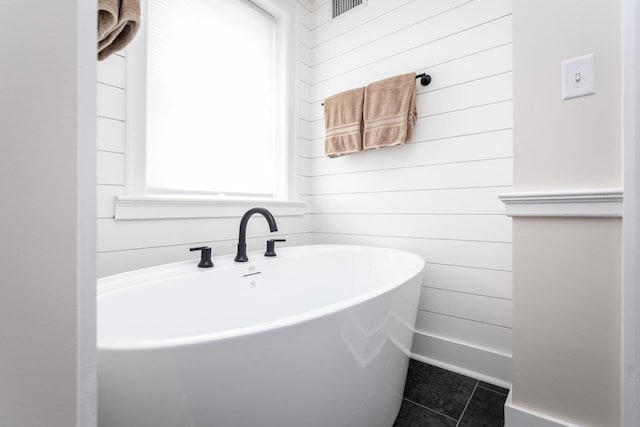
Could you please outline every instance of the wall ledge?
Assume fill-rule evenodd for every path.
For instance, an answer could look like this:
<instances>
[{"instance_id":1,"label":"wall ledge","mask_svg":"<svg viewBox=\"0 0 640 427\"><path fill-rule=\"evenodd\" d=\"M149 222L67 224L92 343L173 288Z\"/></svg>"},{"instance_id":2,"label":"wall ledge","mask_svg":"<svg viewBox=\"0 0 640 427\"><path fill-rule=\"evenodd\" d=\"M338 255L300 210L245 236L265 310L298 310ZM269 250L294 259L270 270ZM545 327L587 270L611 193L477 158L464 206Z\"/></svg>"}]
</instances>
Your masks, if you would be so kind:
<instances>
[{"instance_id":1,"label":"wall ledge","mask_svg":"<svg viewBox=\"0 0 640 427\"><path fill-rule=\"evenodd\" d=\"M506 215L510 217L598 217L617 218L622 217L623 207L623 191L620 187L610 189L593 189L546 191L514 192L498 195L506 208Z\"/></svg>"},{"instance_id":2,"label":"wall ledge","mask_svg":"<svg viewBox=\"0 0 640 427\"><path fill-rule=\"evenodd\" d=\"M249 209L255 207L264 207L268 209L276 216L301 216L305 214L306 203L293 201L257 200L230 200L208 199L165 198L153 197L115 197L115 212L114 219L119 220L181 219L196 218L217 218L240 217Z\"/></svg>"}]
</instances>

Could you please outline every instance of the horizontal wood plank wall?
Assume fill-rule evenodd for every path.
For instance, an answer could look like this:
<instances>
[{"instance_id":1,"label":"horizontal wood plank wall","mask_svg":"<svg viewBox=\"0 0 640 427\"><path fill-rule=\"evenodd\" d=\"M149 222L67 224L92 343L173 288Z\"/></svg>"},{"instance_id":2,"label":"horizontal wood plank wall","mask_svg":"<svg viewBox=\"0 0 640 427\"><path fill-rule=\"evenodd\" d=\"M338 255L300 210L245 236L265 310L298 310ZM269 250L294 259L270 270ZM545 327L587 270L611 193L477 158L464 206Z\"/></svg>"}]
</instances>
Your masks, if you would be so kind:
<instances>
[{"instance_id":1,"label":"horizontal wood plank wall","mask_svg":"<svg viewBox=\"0 0 640 427\"><path fill-rule=\"evenodd\" d=\"M98 226L107 221L112 222L114 212L113 201L115 196L121 196L125 194L126 130L126 57L124 53L116 53L106 60L98 62L97 73L97 89L98 95L97 110L97 208ZM99 277L103 276L102 272L103 266L98 264ZM98 240L98 246L102 243Z\"/></svg>"},{"instance_id":2,"label":"horizontal wood plank wall","mask_svg":"<svg viewBox=\"0 0 640 427\"><path fill-rule=\"evenodd\" d=\"M510 382L512 281L511 268L512 225L496 195L510 190L512 183L512 67L511 0L371 0L332 21L330 1L317 0L311 5L312 17L300 24L311 33L301 48L308 52L307 95L300 100L308 112L300 139L300 157L306 160L313 242L365 244L405 249L424 256L426 263L414 351L424 359L467 370L505 382ZM419 115L413 144L330 159L325 158L322 99L338 92L365 85L376 80L408 72L428 72L433 82L427 87L418 86L417 102ZM486 363L478 363L478 355L488 358Z\"/></svg>"},{"instance_id":3,"label":"horizontal wood plank wall","mask_svg":"<svg viewBox=\"0 0 640 427\"><path fill-rule=\"evenodd\" d=\"M97 259L98 278L140 268L198 258L187 249L193 246L212 245L214 257L235 252L238 235L239 218L164 220L114 221L114 197L126 194L126 53L114 55L105 61L98 62L97 151L97 192L98 236ZM312 20L311 3L306 0L297 0L298 6L299 38L297 71L299 80L296 85L299 92L296 115L299 135L308 134L309 105L299 100L309 98L310 62L310 50L304 46L309 43L311 31L302 24ZM298 217L277 217L280 232L270 235L265 222L258 218L250 222L248 233L248 250L263 249L266 239L276 236L287 239L286 245L301 245L310 243L309 215ZM298 160L298 176L297 189L299 200L308 202L308 162L301 155ZM306 139L296 137L296 144Z\"/></svg>"}]
</instances>

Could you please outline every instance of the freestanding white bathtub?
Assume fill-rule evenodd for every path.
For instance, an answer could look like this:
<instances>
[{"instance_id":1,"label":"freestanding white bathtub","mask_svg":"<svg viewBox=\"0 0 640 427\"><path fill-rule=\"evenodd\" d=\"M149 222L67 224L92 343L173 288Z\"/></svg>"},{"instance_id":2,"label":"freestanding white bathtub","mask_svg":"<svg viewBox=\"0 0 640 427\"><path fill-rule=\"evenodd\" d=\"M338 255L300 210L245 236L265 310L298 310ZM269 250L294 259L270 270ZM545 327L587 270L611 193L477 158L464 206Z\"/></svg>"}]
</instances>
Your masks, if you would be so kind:
<instances>
[{"instance_id":1,"label":"freestanding white bathtub","mask_svg":"<svg viewBox=\"0 0 640 427\"><path fill-rule=\"evenodd\" d=\"M248 263L234 263L232 256L216 258L214 269L197 269L195 260L129 272L99 280L98 297L98 418L100 427L339 427L391 427L400 408L413 334L424 262L419 256L403 251L370 247L321 245L279 249L277 258L264 258L260 252L250 253Z\"/></svg>"}]
</instances>

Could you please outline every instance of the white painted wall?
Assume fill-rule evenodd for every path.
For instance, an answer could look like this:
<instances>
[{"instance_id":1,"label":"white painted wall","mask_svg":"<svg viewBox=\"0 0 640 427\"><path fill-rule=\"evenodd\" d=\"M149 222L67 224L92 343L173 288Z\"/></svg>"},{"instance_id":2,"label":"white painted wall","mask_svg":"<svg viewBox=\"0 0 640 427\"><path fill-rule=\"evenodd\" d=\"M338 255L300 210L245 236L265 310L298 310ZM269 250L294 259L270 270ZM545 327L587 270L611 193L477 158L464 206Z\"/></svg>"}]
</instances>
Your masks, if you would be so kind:
<instances>
[{"instance_id":1,"label":"white painted wall","mask_svg":"<svg viewBox=\"0 0 640 427\"><path fill-rule=\"evenodd\" d=\"M514 66L518 65L519 76L515 91L523 100L515 117L514 176L518 191L583 188L615 188L621 186L621 153L620 42L621 34L619 1L596 0L585 3L579 0L571 0L561 2L545 1L542 8L539 2L518 2L519 19L514 21L514 30L523 36L514 41ZM594 96L561 101L560 61L589 53L595 53L596 92ZM545 23L544 28L536 34L531 34L533 26Z\"/></svg>"},{"instance_id":2,"label":"white painted wall","mask_svg":"<svg viewBox=\"0 0 640 427\"><path fill-rule=\"evenodd\" d=\"M365 4L331 21L331 2L316 1L311 23L302 23L310 29L311 37L304 47L309 51L310 93L303 101L309 106L303 130L302 159L308 165L313 241L319 243L348 243L385 246L409 250L424 256L426 263L414 349L415 356L510 383L511 365L511 220L504 216L504 208L496 196L512 188L512 25L510 0L370 0ZM429 73L433 79L429 87L418 86L417 102L419 114L414 144L331 159L323 157L324 140L322 99L343 90L362 86L379 79L413 71Z\"/></svg>"},{"instance_id":3,"label":"white painted wall","mask_svg":"<svg viewBox=\"0 0 640 427\"><path fill-rule=\"evenodd\" d=\"M618 426L620 418L620 344L621 221L617 219L514 218L514 338L513 403L518 406L581 426Z\"/></svg>"},{"instance_id":4,"label":"white painted wall","mask_svg":"<svg viewBox=\"0 0 640 427\"><path fill-rule=\"evenodd\" d=\"M5 427L44 426L95 426L95 198L93 194L95 170L95 108L96 4L90 1L0 1L0 21L4 34L0 41L0 49L4 59L0 64L0 124L3 134L0 146L0 190L4 198L0 218L0 320L0 425Z\"/></svg>"},{"instance_id":5,"label":"white painted wall","mask_svg":"<svg viewBox=\"0 0 640 427\"><path fill-rule=\"evenodd\" d=\"M125 53L120 53L98 64L98 170L97 174L98 214L98 277L149 266L197 258L198 256L188 251L189 247L207 245L212 246L214 257L235 252L238 236L239 218L114 221L114 196L126 195L126 114L127 96L126 67L127 59ZM248 231L248 250L263 249L265 240L277 236L288 240L281 246L309 244L310 240L309 216L276 217L280 232L270 234L266 221L258 217L251 220ZM305 202L308 192L305 165L301 164L295 174L298 178L298 199ZM300 80L304 80L306 71L302 65L304 51L300 52L298 64ZM308 30L299 25L299 39L305 41L308 37ZM308 19L309 11L300 3L300 20ZM309 88L300 81L297 85L301 97Z\"/></svg>"},{"instance_id":6,"label":"white painted wall","mask_svg":"<svg viewBox=\"0 0 640 427\"><path fill-rule=\"evenodd\" d=\"M621 318L621 223L620 219L538 218L514 218L513 405L580 426L620 426ZM621 108L620 75L621 1L585 1L578 0L533 2L526 0L514 0L514 187L516 191L616 188L621 186ZM567 101L561 101L560 61L588 53L595 54L596 95Z\"/></svg>"}]
</instances>

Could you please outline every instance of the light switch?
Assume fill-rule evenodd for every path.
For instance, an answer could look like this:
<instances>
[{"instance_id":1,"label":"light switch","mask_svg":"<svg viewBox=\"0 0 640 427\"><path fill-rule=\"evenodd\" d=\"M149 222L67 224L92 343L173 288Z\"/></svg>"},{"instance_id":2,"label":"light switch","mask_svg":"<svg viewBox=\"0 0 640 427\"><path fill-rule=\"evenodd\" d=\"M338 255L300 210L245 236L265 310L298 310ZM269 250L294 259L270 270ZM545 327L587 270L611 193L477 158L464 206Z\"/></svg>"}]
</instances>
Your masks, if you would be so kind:
<instances>
[{"instance_id":1,"label":"light switch","mask_svg":"<svg viewBox=\"0 0 640 427\"><path fill-rule=\"evenodd\" d=\"M583 96L595 94L594 58L592 54L587 55L567 60L562 62L562 99L565 100Z\"/></svg>"}]
</instances>

